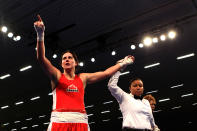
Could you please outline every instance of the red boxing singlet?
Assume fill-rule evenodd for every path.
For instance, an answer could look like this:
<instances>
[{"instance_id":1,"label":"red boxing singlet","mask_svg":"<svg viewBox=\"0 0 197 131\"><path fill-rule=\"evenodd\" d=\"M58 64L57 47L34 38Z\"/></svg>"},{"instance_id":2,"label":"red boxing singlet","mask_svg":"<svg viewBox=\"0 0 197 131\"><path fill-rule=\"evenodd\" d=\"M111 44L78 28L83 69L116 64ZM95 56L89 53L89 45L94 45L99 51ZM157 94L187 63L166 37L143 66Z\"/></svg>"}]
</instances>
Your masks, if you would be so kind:
<instances>
[{"instance_id":1,"label":"red boxing singlet","mask_svg":"<svg viewBox=\"0 0 197 131\"><path fill-rule=\"evenodd\" d=\"M64 76L66 75L62 74L56 87L53 92L53 110L60 111L60 112L63 111L63 112L68 111L68 112L71 111L71 112L73 111L85 113L84 98L84 90L83 83L79 76L77 75L76 74L74 80L69 80Z\"/></svg>"},{"instance_id":2,"label":"red boxing singlet","mask_svg":"<svg viewBox=\"0 0 197 131\"><path fill-rule=\"evenodd\" d=\"M85 111L84 100L84 90L83 83L79 76L77 75L76 74L74 80L69 80L62 74L56 87L53 91L53 110L51 114L51 118L48 130L49 131L90 131L88 124L88 119L87 115Z\"/></svg>"}]
</instances>

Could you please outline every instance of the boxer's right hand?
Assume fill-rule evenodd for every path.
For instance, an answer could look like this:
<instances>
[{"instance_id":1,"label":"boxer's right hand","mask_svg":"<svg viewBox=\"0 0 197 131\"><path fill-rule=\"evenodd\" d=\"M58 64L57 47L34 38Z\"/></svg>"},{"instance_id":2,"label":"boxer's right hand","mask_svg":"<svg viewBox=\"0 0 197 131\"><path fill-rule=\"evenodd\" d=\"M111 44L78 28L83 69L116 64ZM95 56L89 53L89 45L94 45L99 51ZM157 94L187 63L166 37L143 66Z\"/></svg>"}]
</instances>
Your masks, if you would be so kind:
<instances>
[{"instance_id":1,"label":"boxer's right hand","mask_svg":"<svg viewBox=\"0 0 197 131\"><path fill-rule=\"evenodd\" d=\"M127 56L123 59L120 60L116 63L119 63L121 67L124 67L133 63L135 59L133 56L129 55Z\"/></svg>"},{"instance_id":2,"label":"boxer's right hand","mask_svg":"<svg viewBox=\"0 0 197 131\"><path fill-rule=\"evenodd\" d=\"M39 40L45 39L42 37L44 37L44 33L45 27L43 22L40 16L41 15L37 15L38 19L38 21L34 22L34 27L37 33L37 36Z\"/></svg>"},{"instance_id":3,"label":"boxer's right hand","mask_svg":"<svg viewBox=\"0 0 197 131\"><path fill-rule=\"evenodd\" d=\"M135 59L134 56L129 55L125 57L125 58L118 61L116 62L119 63L121 67L120 71L122 72L127 66L128 65L132 64L133 63Z\"/></svg>"}]
</instances>

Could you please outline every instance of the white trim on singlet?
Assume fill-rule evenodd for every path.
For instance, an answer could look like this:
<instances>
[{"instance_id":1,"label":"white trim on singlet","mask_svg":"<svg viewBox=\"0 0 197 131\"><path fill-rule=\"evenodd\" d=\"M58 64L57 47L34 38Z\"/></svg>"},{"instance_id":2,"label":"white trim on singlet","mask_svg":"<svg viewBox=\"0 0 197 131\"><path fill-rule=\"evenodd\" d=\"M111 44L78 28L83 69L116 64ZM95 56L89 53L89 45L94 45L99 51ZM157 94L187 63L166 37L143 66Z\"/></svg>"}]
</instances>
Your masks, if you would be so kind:
<instances>
[{"instance_id":1,"label":"white trim on singlet","mask_svg":"<svg viewBox=\"0 0 197 131\"><path fill-rule=\"evenodd\" d=\"M87 114L78 112L52 112L51 115L51 122L66 123L87 123L88 125L88 118Z\"/></svg>"},{"instance_id":2,"label":"white trim on singlet","mask_svg":"<svg viewBox=\"0 0 197 131\"><path fill-rule=\"evenodd\" d=\"M52 131L52 126L53 122L62 123L87 123L88 127L88 131L90 131L90 127L88 123L88 119L87 114L76 112L52 112L51 116L51 120L49 125L47 131ZM59 119L63 119L63 118L58 119L60 118L58 117L62 117L63 115L65 119L63 121ZM69 121L67 120L70 119Z\"/></svg>"},{"instance_id":3,"label":"white trim on singlet","mask_svg":"<svg viewBox=\"0 0 197 131\"><path fill-rule=\"evenodd\" d=\"M52 129L52 123L51 121L48 127L47 131L51 131Z\"/></svg>"},{"instance_id":4,"label":"white trim on singlet","mask_svg":"<svg viewBox=\"0 0 197 131\"><path fill-rule=\"evenodd\" d=\"M53 107L52 108L53 110L56 109L56 103L57 99L56 88L55 88L52 93L53 95Z\"/></svg>"}]
</instances>

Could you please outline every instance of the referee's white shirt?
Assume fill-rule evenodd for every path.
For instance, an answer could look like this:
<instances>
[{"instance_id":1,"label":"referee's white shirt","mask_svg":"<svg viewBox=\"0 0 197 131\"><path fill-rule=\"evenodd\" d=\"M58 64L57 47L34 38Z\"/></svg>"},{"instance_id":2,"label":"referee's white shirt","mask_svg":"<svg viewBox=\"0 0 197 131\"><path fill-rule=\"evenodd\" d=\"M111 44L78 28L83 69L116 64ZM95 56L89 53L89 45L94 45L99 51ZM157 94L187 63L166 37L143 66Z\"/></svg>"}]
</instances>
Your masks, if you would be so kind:
<instances>
[{"instance_id":1,"label":"referee's white shirt","mask_svg":"<svg viewBox=\"0 0 197 131\"><path fill-rule=\"evenodd\" d=\"M119 87L117 85L120 74L120 72L118 71L111 77L108 84L108 88L113 96L115 97L119 104L123 117L123 121L122 126L123 128L126 127L138 129L147 129L151 130L154 128L155 124L154 119L150 105L148 100L144 99L140 100L141 99L134 99L134 96L125 92Z\"/></svg>"}]
</instances>

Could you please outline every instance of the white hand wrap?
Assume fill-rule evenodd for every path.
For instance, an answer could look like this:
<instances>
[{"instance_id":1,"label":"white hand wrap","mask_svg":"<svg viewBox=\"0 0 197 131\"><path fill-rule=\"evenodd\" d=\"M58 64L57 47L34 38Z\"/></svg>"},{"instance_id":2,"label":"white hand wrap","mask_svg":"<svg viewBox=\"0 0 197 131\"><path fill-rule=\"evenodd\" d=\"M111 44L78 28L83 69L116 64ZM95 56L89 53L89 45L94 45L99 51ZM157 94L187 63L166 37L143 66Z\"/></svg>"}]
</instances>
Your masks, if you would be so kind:
<instances>
[{"instance_id":1,"label":"white hand wrap","mask_svg":"<svg viewBox=\"0 0 197 131\"><path fill-rule=\"evenodd\" d=\"M37 37L37 41L44 41L44 33L45 27L43 23L44 22L40 22L43 24L40 26L34 25L35 31L36 29Z\"/></svg>"},{"instance_id":2,"label":"white hand wrap","mask_svg":"<svg viewBox=\"0 0 197 131\"><path fill-rule=\"evenodd\" d=\"M126 56L125 58L118 61L118 62L122 68L123 67L124 67L133 63L133 59L130 57Z\"/></svg>"},{"instance_id":3,"label":"white hand wrap","mask_svg":"<svg viewBox=\"0 0 197 131\"><path fill-rule=\"evenodd\" d=\"M40 41L44 41L44 33L40 34L37 34L37 40Z\"/></svg>"}]
</instances>

